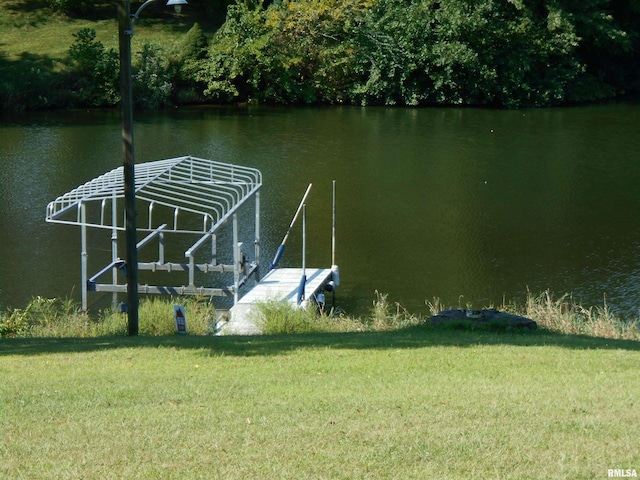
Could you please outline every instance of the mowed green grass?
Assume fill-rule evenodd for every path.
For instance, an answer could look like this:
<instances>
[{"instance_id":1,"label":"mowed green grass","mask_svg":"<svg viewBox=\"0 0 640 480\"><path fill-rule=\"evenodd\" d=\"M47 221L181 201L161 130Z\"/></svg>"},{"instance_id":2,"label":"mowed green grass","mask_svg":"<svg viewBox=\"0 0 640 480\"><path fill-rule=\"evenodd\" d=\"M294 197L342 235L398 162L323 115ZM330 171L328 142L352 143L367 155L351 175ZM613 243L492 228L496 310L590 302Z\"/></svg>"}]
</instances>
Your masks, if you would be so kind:
<instances>
[{"instance_id":1,"label":"mowed green grass","mask_svg":"<svg viewBox=\"0 0 640 480\"><path fill-rule=\"evenodd\" d=\"M56 13L46 8L29 9L23 0L0 0L0 9L4 12L0 16L0 59L13 62L24 58L57 64L67 57L69 48L75 40L73 35L83 28L90 28L96 31L96 39L106 47L118 50L118 25L116 4L104 8L105 12L104 18L91 20L71 17ZM168 45L181 41L187 31L192 27L194 22L186 15L172 17L170 20L155 19L149 11L145 11L144 16L136 22L134 39L131 41L134 52L140 50L145 42ZM112 17L108 17L109 10L113 13ZM132 9L139 5L134 3Z\"/></svg>"},{"instance_id":2,"label":"mowed green grass","mask_svg":"<svg viewBox=\"0 0 640 480\"><path fill-rule=\"evenodd\" d=\"M606 478L608 468L640 469L639 342L557 334L548 332L508 333L462 331L415 327L399 331L248 337L109 337L86 339L0 339L0 478L41 478L173 478L446 479L473 478L490 479Z\"/></svg>"}]
</instances>

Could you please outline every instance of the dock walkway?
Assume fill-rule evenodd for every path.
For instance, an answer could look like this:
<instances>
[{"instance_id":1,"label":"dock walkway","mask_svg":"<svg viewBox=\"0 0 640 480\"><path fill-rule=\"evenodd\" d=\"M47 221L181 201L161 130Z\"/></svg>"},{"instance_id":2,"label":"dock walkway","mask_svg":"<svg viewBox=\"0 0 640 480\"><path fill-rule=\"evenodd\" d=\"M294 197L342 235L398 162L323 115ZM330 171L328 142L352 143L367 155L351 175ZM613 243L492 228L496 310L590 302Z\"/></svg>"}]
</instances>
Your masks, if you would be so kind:
<instances>
[{"instance_id":1,"label":"dock walkway","mask_svg":"<svg viewBox=\"0 0 640 480\"><path fill-rule=\"evenodd\" d=\"M246 335L261 334L260 328L256 323L258 316L254 306L259 302L276 301L288 302L295 306L297 302L299 285L303 274L303 268L278 268L271 271L250 291L239 300L230 310L230 317L228 323L222 327L221 334ZM309 300L323 289L326 283L332 279L332 269L306 268L306 274L305 299Z\"/></svg>"}]
</instances>

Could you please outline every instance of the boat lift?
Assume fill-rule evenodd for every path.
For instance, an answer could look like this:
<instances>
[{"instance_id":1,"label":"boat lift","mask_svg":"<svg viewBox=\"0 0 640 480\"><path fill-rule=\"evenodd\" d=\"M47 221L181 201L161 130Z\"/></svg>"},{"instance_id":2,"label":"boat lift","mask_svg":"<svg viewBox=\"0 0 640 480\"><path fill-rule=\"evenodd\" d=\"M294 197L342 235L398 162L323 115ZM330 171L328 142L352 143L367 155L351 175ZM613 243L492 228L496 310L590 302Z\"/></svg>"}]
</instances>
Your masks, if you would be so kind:
<instances>
[{"instance_id":1,"label":"boat lift","mask_svg":"<svg viewBox=\"0 0 640 480\"><path fill-rule=\"evenodd\" d=\"M139 270L149 272L188 272L188 283L184 285L138 285L138 293L151 294L193 295L232 297L235 305L239 298L239 290L253 274L259 282L260 244L260 191L262 184L262 173L256 169L188 156L137 164L135 168L135 186L138 232L147 235L136 243L139 251L157 240L158 247L157 260L138 263ZM113 292L115 302L118 294L127 292L127 285L118 282L119 272L126 270L126 262L118 257L118 235L125 231L124 183L122 166L93 179L57 198L46 206L46 222L81 226L82 309L87 310L87 291ZM87 233L89 227L111 231L111 262L89 278L88 273ZM247 208L252 198L255 203L254 240L254 260L249 260L239 240L238 212L242 208ZM165 257L165 243L168 236L194 235L198 238L184 253L185 261L168 261ZM230 219L232 223L231 247L232 263L218 263L218 232ZM197 272L225 274L233 273L233 281L231 285L216 288L196 285ZM111 282L103 280L110 271ZM195 260L204 257L203 262Z\"/></svg>"}]
</instances>

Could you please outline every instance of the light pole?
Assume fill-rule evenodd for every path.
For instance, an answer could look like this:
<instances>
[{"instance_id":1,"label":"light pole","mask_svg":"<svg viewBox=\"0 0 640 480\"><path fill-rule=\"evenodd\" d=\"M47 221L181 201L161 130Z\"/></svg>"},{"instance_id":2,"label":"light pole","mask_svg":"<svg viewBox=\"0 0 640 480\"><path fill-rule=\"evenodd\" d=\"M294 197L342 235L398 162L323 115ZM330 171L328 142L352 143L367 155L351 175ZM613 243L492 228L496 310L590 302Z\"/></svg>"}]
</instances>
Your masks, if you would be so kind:
<instances>
[{"instance_id":1,"label":"light pole","mask_svg":"<svg viewBox=\"0 0 640 480\"><path fill-rule=\"evenodd\" d=\"M131 60L131 40L134 23L143 9L155 0L146 0L137 10L133 16L130 12L130 0L119 0L118 5L120 76L122 133L124 153L124 189L126 220L125 230L127 277L127 294L128 334L134 336L138 334L138 267L136 213L135 198L135 171L133 125L132 75ZM187 0L168 0L167 6L174 6L176 13L180 11L182 5L187 4Z\"/></svg>"}]
</instances>

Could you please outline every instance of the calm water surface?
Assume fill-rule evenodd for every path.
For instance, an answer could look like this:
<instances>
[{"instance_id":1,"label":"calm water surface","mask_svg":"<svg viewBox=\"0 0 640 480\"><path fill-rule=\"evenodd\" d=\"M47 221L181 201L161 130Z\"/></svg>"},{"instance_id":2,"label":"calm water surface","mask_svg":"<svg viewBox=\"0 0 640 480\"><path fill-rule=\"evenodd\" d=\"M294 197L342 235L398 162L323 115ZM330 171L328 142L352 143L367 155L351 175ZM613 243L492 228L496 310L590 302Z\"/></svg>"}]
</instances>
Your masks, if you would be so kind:
<instances>
[{"instance_id":1,"label":"calm water surface","mask_svg":"<svg viewBox=\"0 0 640 480\"><path fill-rule=\"evenodd\" d=\"M338 108L193 108L135 115L136 157L138 162L188 155L257 167L263 172L263 264L269 263L309 182L314 184L308 203L307 266L330 266L331 182L336 179L338 196L337 257L343 283L338 293L338 304L355 315L367 311L379 290L414 313L426 311L425 301L439 297L446 305L482 307L508 300L524 300L527 290L537 293L549 289L557 295L569 293L587 305L602 305L603 299L618 312L635 316L640 310L640 105L626 104L565 109L505 111L449 109ZM80 232L76 227L47 224L44 220L46 204L61 194L123 163L118 111L79 111L32 114L0 120L0 305L22 307L33 295L80 297ZM282 266L300 266L301 240L297 229L290 237ZM90 275L104 265L91 260L110 257L109 243L90 245Z\"/></svg>"}]
</instances>

